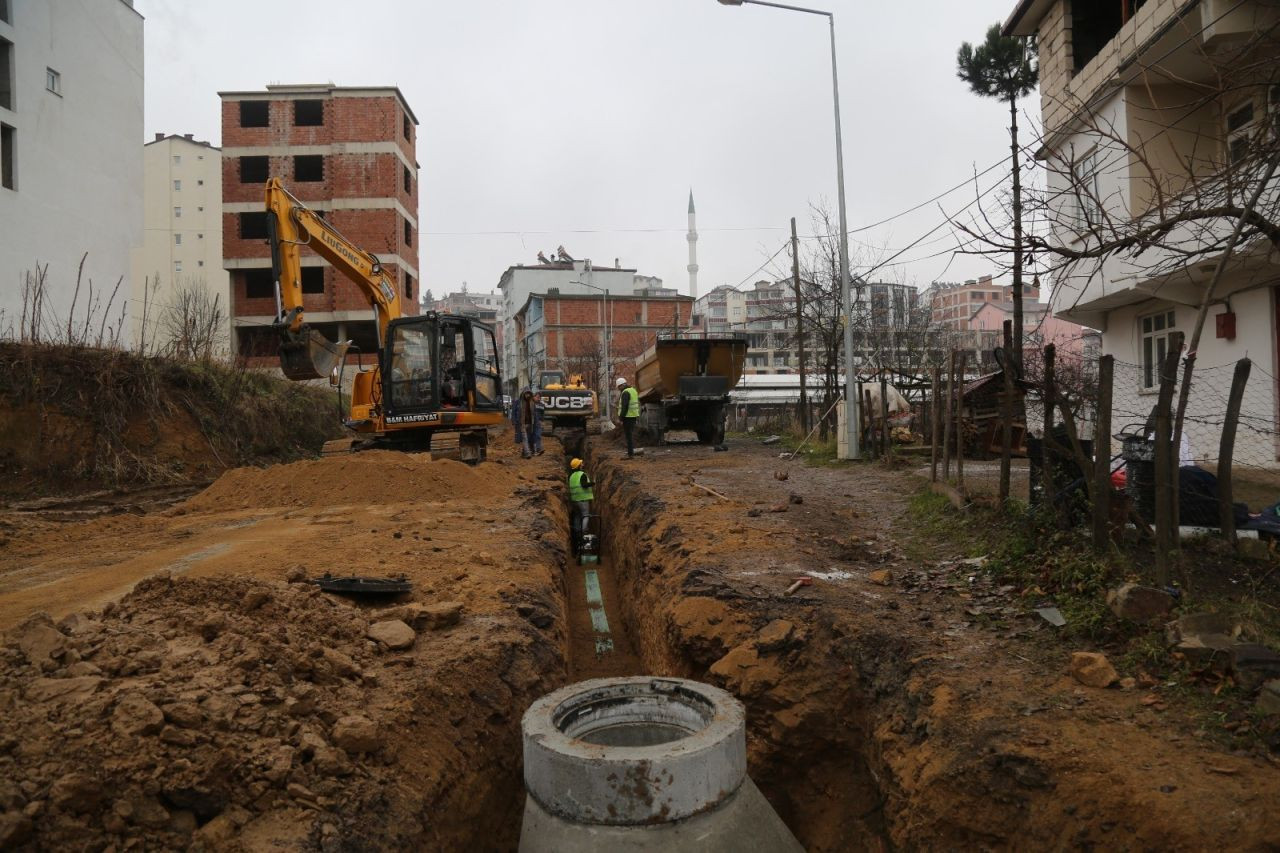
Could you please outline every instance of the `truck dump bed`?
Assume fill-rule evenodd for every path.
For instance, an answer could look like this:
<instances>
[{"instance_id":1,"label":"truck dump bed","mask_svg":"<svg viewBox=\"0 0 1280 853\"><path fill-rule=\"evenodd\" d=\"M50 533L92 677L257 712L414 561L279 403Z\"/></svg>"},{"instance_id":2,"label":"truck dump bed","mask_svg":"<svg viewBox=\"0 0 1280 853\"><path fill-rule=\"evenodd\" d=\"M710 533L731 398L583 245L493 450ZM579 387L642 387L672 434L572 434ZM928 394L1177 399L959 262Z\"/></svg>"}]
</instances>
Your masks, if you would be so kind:
<instances>
[{"instance_id":1,"label":"truck dump bed","mask_svg":"<svg viewBox=\"0 0 1280 853\"><path fill-rule=\"evenodd\" d=\"M641 402L656 403L673 398L702 399L726 396L742 376L748 343L745 334L737 333L707 335L694 332L682 332L659 337L649 349L637 359L636 386Z\"/></svg>"}]
</instances>

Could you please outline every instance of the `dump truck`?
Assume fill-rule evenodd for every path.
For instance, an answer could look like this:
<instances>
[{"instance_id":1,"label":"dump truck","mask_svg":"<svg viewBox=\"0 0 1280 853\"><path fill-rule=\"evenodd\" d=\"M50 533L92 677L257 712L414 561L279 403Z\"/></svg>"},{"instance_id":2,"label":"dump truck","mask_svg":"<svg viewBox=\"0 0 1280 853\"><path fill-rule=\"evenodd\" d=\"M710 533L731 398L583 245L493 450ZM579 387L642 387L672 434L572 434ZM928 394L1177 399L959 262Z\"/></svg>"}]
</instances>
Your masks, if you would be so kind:
<instances>
[{"instance_id":1,"label":"dump truck","mask_svg":"<svg viewBox=\"0 0 1280 853\"><path fill-rule=\"evenodd\" d=\"M675 430L693 430L701 443L718 445L723 442L726 416L731 390L740 380L746 359L747 339L744 333L709 334L688 331L660 333L653 345L637 359L635 384L641 405L640 430L660 445L668 432Z\"/></svg>"}]
</instances>

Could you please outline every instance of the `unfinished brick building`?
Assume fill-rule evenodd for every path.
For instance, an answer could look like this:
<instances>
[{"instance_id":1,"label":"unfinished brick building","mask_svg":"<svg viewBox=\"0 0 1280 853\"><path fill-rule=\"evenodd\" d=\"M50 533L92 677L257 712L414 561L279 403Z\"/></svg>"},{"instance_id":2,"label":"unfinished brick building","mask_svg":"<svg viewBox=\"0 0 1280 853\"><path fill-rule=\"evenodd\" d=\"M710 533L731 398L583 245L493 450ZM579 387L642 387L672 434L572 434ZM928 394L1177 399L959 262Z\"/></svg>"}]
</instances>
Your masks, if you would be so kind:
<instances>
[{"instance_id":1,"label":"unfinished brick building","mask_svg":"<svg viewBox=\"0 0 1280 853\"><path fill-rule=\"evenodd\" d=\"M415 153L417 119L397 87L346 88L326 85L269 85L264 91L222 92L223 265L230 274L232 320L235 351L243 358L254 360L274 355L278 342L269 327L278 313L267 242L264 188L269 177L280 177L287 189L358 246L376 254L400 288L406 313L416 313L419 284L418 241L418 166ZM379 348L371 308L360 289L305 246L302 251L304 305L308 321L331 340L352 340L366 353Z\"/></svg>"},{"instance_id":2,"label":"unfinished brick building","mask_svg":"<svg viewBox=\"0 0 1280 853\"><path fill-rule=\"evenodd\" d=\"M669 289L658 288L656 293L646 288L638 290L632 295L609 295L607 300L601 296L558 293L532 294L514 319L518 337L521 363L528 365L528 377L522 377L523 384L532 384L541 369L561 369L570 374L581 374L588 386L610 392L613 378L620 375L634 377L634 359L651 345L660 332L675 332L689 326L694 300ZM605 347L606 334L608 339L608 364L606 370Z\"/></svg>"}]
</instances>

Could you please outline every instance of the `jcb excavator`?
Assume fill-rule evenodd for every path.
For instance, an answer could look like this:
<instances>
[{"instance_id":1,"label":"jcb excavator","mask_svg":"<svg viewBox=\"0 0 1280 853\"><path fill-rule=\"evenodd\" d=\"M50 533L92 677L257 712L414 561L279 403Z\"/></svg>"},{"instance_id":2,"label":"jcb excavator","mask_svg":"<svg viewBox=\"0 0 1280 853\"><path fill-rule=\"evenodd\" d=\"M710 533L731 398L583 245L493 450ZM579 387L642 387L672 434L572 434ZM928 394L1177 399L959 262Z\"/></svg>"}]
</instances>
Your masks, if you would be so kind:
<instances>
[{"instance_id":1,"label":"jcb excavator","mask_svg":"<svg viewBox=\"0 0 1280 853\"><path fill-rule=\"evenodd\" d=\"M329 223L290 194L276 177L266 185L267 226L277 298L277 329L281 335L280 364L286 378L297 381L325 378L340 388L350 342L332 342L305 322L301 277L300 248L306 244L356 284L372 304L380 345L375 368L359 370L353 378L349 409L342 423L358 435L351 448L389 447L407 450L430 450L434 434L457 431L463 461L479 461L485 457L488 426L502 423L501 382L493 329L470 318L433 312L404 316L398 287L374 255L350 243Z\"/></svg>"}]
</instances>

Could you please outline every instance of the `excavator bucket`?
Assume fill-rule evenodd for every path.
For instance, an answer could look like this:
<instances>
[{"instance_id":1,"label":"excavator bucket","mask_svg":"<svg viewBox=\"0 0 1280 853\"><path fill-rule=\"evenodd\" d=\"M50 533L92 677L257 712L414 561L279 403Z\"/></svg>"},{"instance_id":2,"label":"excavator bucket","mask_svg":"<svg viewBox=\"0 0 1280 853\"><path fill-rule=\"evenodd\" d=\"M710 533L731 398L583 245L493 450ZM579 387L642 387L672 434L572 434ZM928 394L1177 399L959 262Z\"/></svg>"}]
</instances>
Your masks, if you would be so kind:
<instances>
[{"instance_id":1,"label":"excavator bucket","mask_svg":"<svg viewBox=\"0 0 1280 853\"><path fill-rule=\"evenodd\" d=\"M281 370L288 379L297 381L330 377L334 369L341 364L349 347L349 343L336 343L327 339L320 333L304 325L297 333L283 330L279 353Z\"/></svg>"}]
</instances>

